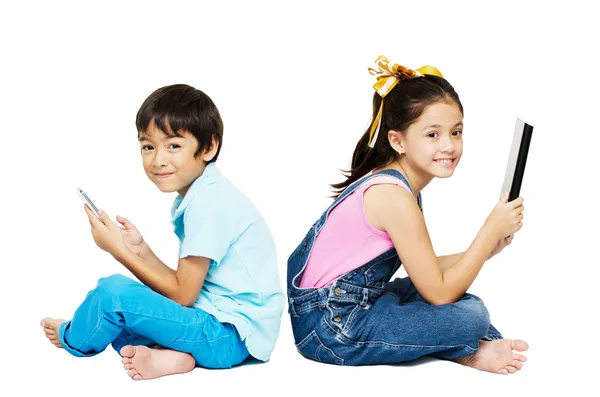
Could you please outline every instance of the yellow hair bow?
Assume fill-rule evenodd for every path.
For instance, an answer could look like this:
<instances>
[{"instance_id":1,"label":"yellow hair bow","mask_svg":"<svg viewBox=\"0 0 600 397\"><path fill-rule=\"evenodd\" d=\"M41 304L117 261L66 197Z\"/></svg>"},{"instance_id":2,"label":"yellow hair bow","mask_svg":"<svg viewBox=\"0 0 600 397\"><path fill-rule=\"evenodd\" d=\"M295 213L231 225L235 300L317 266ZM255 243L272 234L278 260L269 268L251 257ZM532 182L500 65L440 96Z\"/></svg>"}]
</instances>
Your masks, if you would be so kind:
<instances>
[{"instance_id":1,"label":"yellow hair bow","mask_svg":"<svg viewBox=\"0 0 600 397\"><path fill-rule=\"evenodd\" d=\"M375 62L377 69L371 68L368 69L370 74L376 76L377 81L373 87L382 98L381 104L376 117L371 128L368 146L372 148L375 144L380 129L383 104L383 99L400 81L401 76L408 78L412 78L421 77L426 74L435 75L442 78L444 77L439 70L432 66L426 65L415 70L409 69L403 66L396 64L390 65L389 60L384 56L379 56Z\"/></svg>"}]
</instances>

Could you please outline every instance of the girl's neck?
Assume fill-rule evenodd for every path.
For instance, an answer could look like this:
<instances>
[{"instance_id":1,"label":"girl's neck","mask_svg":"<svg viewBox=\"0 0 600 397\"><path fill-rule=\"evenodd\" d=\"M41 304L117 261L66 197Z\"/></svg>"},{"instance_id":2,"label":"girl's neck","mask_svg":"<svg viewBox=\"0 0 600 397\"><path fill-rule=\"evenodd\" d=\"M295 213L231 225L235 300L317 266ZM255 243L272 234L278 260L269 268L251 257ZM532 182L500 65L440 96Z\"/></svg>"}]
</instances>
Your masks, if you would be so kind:
<instances>
[{"instance_id":1,"label":"girl's neck","mask_svg":"<svg viewBox=\"0 0 600 397\"><path fill-rule=\"evenodd\" d=\"M403 174L408 181L412 190L413 190L415 197L426 187L433 178L433 176L420 174L415 170L411 167L407 160L405 154L398 159L395 160L383 167L376 169L377 170L394 169L399 172Z\"/></svg>"}]
</instances>

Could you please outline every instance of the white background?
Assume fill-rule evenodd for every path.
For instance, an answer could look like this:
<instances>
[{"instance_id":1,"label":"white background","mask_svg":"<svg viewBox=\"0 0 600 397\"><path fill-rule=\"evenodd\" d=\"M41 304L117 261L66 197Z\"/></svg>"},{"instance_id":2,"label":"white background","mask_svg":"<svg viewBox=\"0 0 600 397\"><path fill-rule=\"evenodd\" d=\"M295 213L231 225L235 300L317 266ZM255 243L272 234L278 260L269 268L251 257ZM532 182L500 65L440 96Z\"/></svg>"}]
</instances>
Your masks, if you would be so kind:
<instances>
[{"instance_id":1,"label":"white background","mask_svg":"<svg viewBox=\"0 0 600 397\"><path fill-rule=\"evenodd\" d=\"M598 121L599 94L597 46L597 17L585 1L554 2L441 3L397 0L393 2L270 2L130 2L23 2L0 6L2 152L1 215L2 379L0 393L46 395L167 394L305 395L311 393L389 395L523 395L528 392L577 390L577 395L596 394L597 327L598 229L597 168L600 143ZM109 216L124 215L136 224L159 257L175 268L178 242L171 229L169 209L175 194L162 194L144 175L136 139L135 114L145 98L158 87L183 82L207 92L221 111L225 127L224 147L218 162L221 171L250 197L264 215L277 241L282 289L285 283L286 259L329 202L328 184L342 180L339 169L347 169L354 146L369 122L374 80L367 71L379 54L413 69L428 63L437 67L458 91L465 109L464 156L452 179L434 180L423 192L426 221L438 256L466 250L499 197L516 116L535 126L521 194L525 199L525 225L509 248L486 264L470 290L484 299L495 325L508 338L523 338L531 344L525 368L514 376L491 375L448 362L427 359L404 365L354 368L329 366L305 360L295 350L287 312L283 313L281 333L270 363L224 371L197 370L144 383L129 380L112 348L91 359L77 359L49 344L38 324L44 316L68 318L100 276L129 272L94 244L75 186L80 186Z\"/></svg>"}]
</instances>

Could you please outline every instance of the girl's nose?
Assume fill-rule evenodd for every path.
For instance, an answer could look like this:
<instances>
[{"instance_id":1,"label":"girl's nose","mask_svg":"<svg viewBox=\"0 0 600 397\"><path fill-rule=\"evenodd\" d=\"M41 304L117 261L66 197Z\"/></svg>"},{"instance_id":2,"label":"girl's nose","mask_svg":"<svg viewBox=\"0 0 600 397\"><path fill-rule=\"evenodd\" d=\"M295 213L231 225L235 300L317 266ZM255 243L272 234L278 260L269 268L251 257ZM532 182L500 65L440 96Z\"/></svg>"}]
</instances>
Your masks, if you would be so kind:
<instances>
[{"instance_id":1,"label":"girl's nose","mask_svg":"<svg viewBox=\"0 0 600 397\"><path fill-rule=\"evenodd\" d=\"M454 143L451 138L443 138L439 141L441 141L441 148L440 146L441 151L446 153L450 153L454 152L455 148L454 147Z\"/></svg>"}]
</instances>

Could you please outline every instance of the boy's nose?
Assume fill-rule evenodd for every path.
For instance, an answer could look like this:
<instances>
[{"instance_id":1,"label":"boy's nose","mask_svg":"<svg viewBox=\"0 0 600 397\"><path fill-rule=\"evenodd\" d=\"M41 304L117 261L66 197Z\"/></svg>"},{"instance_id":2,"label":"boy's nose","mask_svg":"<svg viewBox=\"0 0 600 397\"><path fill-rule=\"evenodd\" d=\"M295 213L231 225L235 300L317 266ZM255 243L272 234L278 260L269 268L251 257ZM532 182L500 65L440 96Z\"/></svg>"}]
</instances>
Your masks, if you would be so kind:
<instances>
[{"instance_id":1,"label":"boy's nose","mask_svg":"<svg viewBox=\"0 0 600 397\"><path fill-rule=\"evenodd\" d=\"M153 167L160 167L166 165L167 165L167 160L165 155L157 151L153 159L153 161L152 163Z\"/></svg>"}]
</instances>

